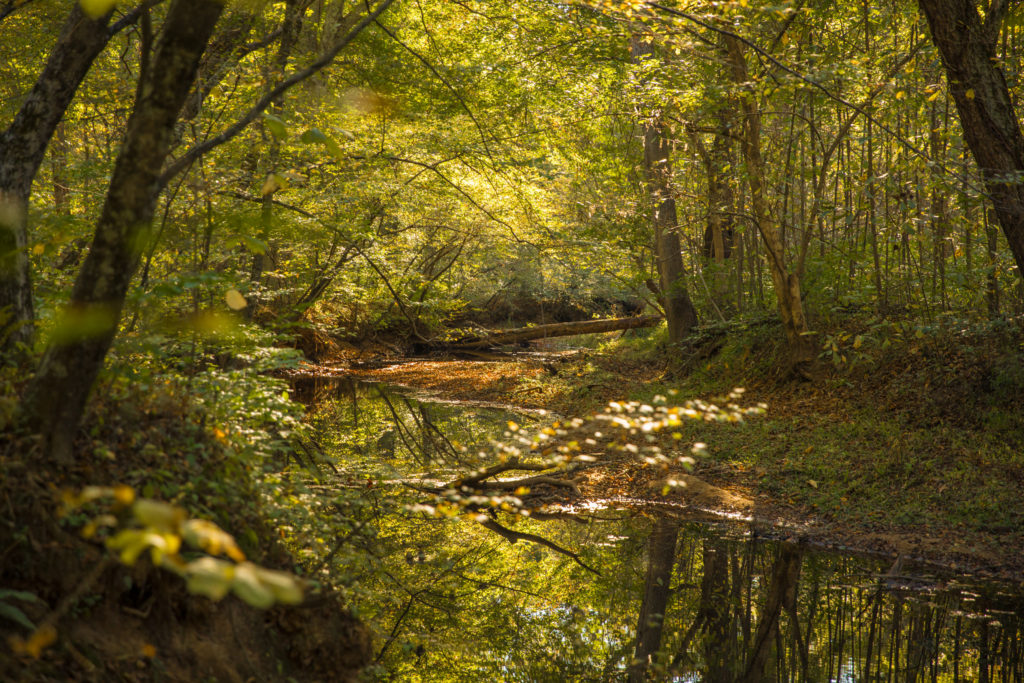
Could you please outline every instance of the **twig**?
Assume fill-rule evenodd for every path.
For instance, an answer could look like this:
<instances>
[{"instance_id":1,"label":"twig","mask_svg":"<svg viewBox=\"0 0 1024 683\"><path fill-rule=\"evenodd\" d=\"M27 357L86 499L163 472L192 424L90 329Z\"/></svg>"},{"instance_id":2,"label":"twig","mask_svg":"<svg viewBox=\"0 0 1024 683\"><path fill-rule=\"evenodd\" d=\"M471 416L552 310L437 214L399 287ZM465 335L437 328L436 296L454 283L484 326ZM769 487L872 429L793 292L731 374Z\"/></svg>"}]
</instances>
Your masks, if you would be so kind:
<instances>
[{"instance_id":1,"label":"twig","mask_svg":"<svg viewBox=\"0 0 1024 683\"><path fill-rule=\"evenodd\" d=\"M338 42L322 56L307 67L294 73L265 94L240 119L217 135L189 149L177 160L168 166L158 180L161 189L171 179L188 168L205 153L234 138L262 113L270 104L295 85L305 80L333 62L338 53L360 34L368 25L372 23L391 5L394 0L382 0L372 12L356 25Z\"/></svg>"}]
</instances>

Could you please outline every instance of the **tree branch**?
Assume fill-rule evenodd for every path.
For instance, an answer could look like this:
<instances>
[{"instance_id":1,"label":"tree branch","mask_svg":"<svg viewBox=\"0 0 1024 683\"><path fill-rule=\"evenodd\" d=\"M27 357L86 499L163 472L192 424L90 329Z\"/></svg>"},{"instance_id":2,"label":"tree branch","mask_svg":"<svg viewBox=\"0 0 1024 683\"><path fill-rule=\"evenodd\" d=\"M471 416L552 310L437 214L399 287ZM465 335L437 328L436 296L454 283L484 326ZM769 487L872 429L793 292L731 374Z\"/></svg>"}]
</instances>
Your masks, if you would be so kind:
<instances>
[{"instance_id":1,"label":"tree branch","mask_svg":"<svg viewBox=\"0 0 1024 683\"><path fill-rule=\"evenodd\" d=\"M480 524L486 528L498 534L513 544L521 540L536 543L572 559L581 567L599 576L600 572L583 562L578 554L538 535L513 530L503 526L493 519L487 519Z\"/></svg>"},{"instance_id":2,"label":"tree branch","mask_svg":"<svg viewBox=\"0 0 1024 683\"><path fill-rule=\"evenodd\" d=\"M289 89L320 71L331 63L340 51L355 39L368 25L373 23L395 0L381 0L380 4L337 43L320 58L301 71L296 72L268 92L244 115L233 124L219 134L189 149L178 159L167 167L159 179L159 187L163 188L171 179L191 166L196 160L209 151L231 140L251 123L274 101Z\"/></svg>"},{"instance_id":3,"label":"tree branch","mask_svg":"<svg viewBox=\"0 0 1024 683\"><path fill-rule=\"evenodd\" d=\"M536 463L522 463L517 458L513 458L505 462L491 466L479 472L457 480L449 484L446 488L458 490L465 486L475 486L484 480L502 473L510 471L544 471L552 468L552 464Z\"/></svg>"},{"instance_id":4,"label":"tree branch","mask_svg":"<svg viewBox=\"0 0 1024 683\"><path fill-rule=\"evenodd\" d=\"M888 125L863 108L834 93L827 87L780 61L751 40L729 30L716 26L693 15L655 2L647 2L646 6L663 12L667 14L683 18L720 35L731 37L748 47L770 63L801 81L825 94L828 98L862 115L893 138L897 143L925 161L929 167L959 181L988 198L988 193L972 184L969 179L933 160L921 149L900 135Z\"/></svg>"}]
</instances>

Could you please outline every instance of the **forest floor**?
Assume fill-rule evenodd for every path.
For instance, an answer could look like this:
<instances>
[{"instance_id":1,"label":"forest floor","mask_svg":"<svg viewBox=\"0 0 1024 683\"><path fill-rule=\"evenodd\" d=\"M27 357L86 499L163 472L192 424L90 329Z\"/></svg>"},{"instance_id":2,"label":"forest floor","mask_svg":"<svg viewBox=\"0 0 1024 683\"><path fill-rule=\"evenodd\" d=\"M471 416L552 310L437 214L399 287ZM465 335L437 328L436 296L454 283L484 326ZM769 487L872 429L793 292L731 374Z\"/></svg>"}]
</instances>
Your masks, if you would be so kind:
<instances>
[{"instance_id":1,"label":"forest floor","mask_svg":"<svg viewBox=\"0 0 1024 683\"><path fill-rule=\"evenodd\" d=\"M740 330L723 340L721 335L706 336L680 356L700 361L683 363L626 336L597 350L565 351L508 360L421 359L349 370L357 377L403 386L447 399L547 410L562 416L585 416L614 400L650 400L657 394L712 400L742 385L746 404L767 403L767 413L740 425L703 423L688 426L687 439L709 444L685 489L661 493L666 473L621 460L593 470L580 489L587 494L684 505L752 520L758 534L799 540L813 546L878 553L928 565L1006 579L1024 579L1024 376L1020 329L937 328L893 335L888 345L857 343L857 325L845 320L846 332L832 331L838 347L820 361L815 382L792 380L777 368L781 352L767 327Z\"/></svg>"}]
</instances>

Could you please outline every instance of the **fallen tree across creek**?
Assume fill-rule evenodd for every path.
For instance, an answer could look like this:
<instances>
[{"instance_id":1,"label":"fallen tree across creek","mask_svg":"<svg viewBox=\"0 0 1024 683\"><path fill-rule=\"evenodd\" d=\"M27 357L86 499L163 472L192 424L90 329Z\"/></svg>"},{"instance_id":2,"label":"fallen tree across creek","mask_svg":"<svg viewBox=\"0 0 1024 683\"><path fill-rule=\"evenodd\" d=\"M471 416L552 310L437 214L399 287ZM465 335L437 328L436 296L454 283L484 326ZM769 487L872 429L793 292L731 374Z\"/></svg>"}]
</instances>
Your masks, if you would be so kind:
<instances>
[{"instance_id":1,"label":"fallen tree across creek","mask_svg":"<svg viewBox=\"0 0 1024 683\"><path fill-rule=\"evenodd\" d=\"M435 348L468 349L481 349L523 342L538 339L615 331L654 326L662 320L661 315L644 315L640 316L545 324L522 328L478 334L446 340L431 340L430 345Z\"/></svg>"}]
</instances>

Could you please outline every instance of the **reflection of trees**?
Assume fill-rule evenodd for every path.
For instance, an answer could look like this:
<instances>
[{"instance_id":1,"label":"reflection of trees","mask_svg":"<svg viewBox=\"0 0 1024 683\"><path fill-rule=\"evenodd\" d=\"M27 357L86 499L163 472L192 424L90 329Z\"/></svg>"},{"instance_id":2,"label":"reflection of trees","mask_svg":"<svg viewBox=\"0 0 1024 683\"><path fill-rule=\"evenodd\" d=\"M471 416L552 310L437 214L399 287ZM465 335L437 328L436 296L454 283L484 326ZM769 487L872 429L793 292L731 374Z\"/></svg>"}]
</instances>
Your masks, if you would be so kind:
<instances>
[{"instance_id":1,"label":"reflection of trees","mask_svg":"<svg viewBox=\"0 0 1024 683\"><path fill-rule=\"evenodd\" d=\"M1012 602L993 614L995 604L966 592L914 590L899 578L884 574L875 579L860 559L805 554L793 545L743 543L682 533L676 544L677 522L662 520L656 523L645 547L646 572L634 640L636 656L627 674L629 681L658 680L672 676L709 683L846 680L867 681L1024 681L1024 638L1020 630L1021 603ZM677 553L670 558L665 553L670 534Z\"/></svg>"},{"instance_id":2,"label":"reflection of trees","mask_svg":"<svg viewBox=\"0 0 1024 683\"><path fill-rule=\"evenodd\" d=\"M572 483L571 469L554 478L550 463L511 458L475 463L467 475L461 446L504 427L505 416L454 406L426 404L376 386L334 381L296 388L325 402L313 420L317 440L343 471L329 481L348 481L347 489L325 484L324 510L335 511L347 531L325 547L311 567L329 567L362 588L355 599L376 624L378 661L400 680L415 674L425 680L662 680L669 677L712 683L740 681L1023 681L1021 623L1024 603L952 590L918 591L899 565L882 574L873 560L802 552L794 546L723 538L712 531L663 517L638 534L634 514L588 524L553 518L560 512L535 508ZM479 500L458 510L484 516L485 526L419 515L404 505L423 501L423 489L406 486L412 468L437 464L458 475L437 490L464 490ZM527 519L488 501L519 496L535 510Z\"/></svg>"},{"instance_id":3,"label":"reflection of trees","mask_svg":"<svg viewBox=\"0 0 1024 683\"><path fill-rule=\"evenodd\" d=\"M698 629L702 632L704 645L702 649L706 673L706 680L710 683L715 683L735 680L737 676L736 661L730 654L737 651L736 630L730 627L738 611L729 607L739 605L741 583L737 566L734 561L733 591L730 587L729 572L730 559L737 560L736 555L727 545L705 540L702 555L704 571L701 584L700 599L696 618L691 629L691 634ZM689 638L678 648L674 664L685 657Z\"/></svg>"},{"instance_id":4,"label":"reflection of trees","mask_svg":"<svg viewBox=\"0 0 1024 683\"><path fill-rule=\"evenodd\" d=\"M294 381L291 388L292 398L313 407L323 420L323 431L336 444L334 458L343 461L354 455L399 467L404 463L427 468L464 465L475 456L474 447L481 447L502 430L511 416L498 411L417 400L385 385L359 382L345 377L308 377Z\"/></svg>"},{"instance_id":5,"label":"reflection of trees","mask_svg":"<svg viewBox=\"0 0 1024 683\"><path fill-rule=\"evenodd\" d=\"M676 556L676 547L679 525L679 521L669 518L661 518L655 524L648 541L646 578L638 623L634 661L629 670L629 683L642 682L651 657L659 650L662 637L664 618L670 594L669 588Z\"/></svg>"},{"instance_id":6,"label":"reflection of trees","mask_svg":"<svg viewBox=\"0 0 1024 683\"><path fill-rule=\"evenodd\" d=\"M746 683L757 683L765 677L766 670L773 645L778 645L777 649L780 654L784 652L779 629L779 622L783 609L795 617L796 592L801 566L801 555L788 545L782 545L771 571L770 586L763 607L742 680ZM801 653L798 621L794 618L791 625L795 643Z\"/></svg>"}]
</instances>

